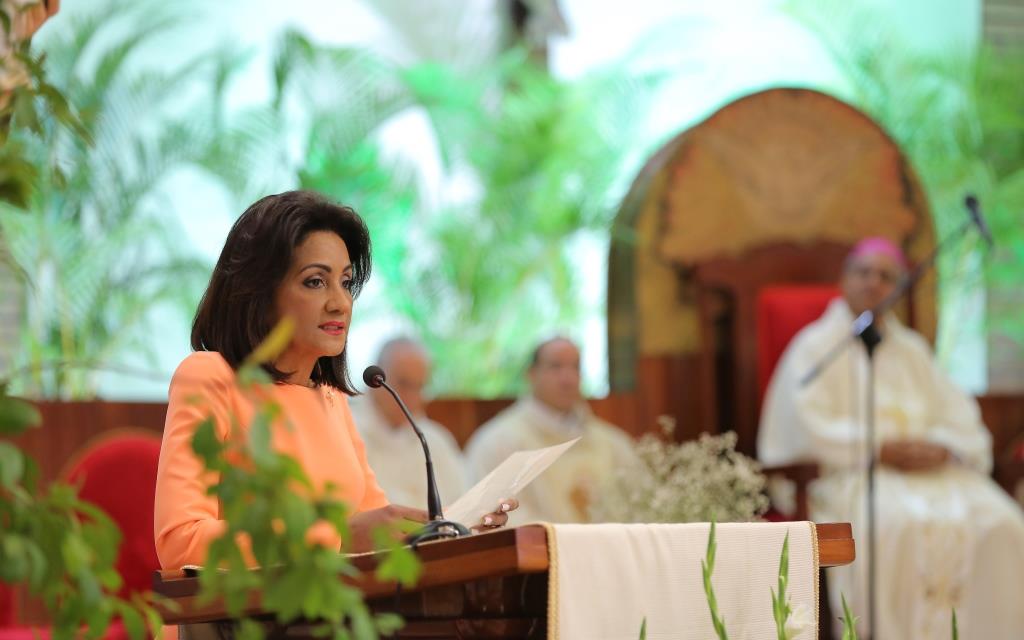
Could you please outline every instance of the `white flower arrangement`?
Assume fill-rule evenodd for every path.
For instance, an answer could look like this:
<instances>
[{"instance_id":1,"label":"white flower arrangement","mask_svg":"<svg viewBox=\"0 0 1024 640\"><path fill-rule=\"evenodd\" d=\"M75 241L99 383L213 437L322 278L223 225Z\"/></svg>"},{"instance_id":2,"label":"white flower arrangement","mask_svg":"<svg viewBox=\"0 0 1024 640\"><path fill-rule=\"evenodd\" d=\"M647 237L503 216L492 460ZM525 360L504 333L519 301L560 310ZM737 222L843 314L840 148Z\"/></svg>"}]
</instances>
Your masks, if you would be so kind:
<instances>
[{"instance_id":1,"label":"white flower arrangement","mask_svg":"<svg viewBox=\"0 0 1024 640\"><path fill-rule=\"evenodd\" d=\"M662 434L647 433L634 443L635 463L619 469L591 504L591 522L642 522L646 523L725 522L757 521L768 508L768 499L765 493L766 480L757 461L735 451L736 432L728 432L718 435L702 434L698 440L677 443L670 439L676 423L670 418L663 416L658 419Z\"/></svg>"}]
</instances>

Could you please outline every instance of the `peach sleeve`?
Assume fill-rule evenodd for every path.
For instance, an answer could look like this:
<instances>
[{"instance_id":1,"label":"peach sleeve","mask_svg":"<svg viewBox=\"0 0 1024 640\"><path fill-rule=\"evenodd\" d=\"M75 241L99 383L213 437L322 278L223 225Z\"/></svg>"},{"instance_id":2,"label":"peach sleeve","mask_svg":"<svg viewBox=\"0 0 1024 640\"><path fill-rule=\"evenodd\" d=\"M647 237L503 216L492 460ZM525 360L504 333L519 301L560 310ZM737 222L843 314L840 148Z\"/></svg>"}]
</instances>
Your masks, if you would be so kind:
<instances>
[{"instance_id":1,"label":"peach sleeve","mask_svg":"<svg viewBox=\"0 0 1024 640\"><path fill-rule=\"evenodd\" d=\"M359 505L354 506L354 513L362 512L387 506L389 503L383 490L380 486L373 471L369 466L365 450L365 445L357 429L346 398L341 404L341 418L352 444L354 452L359 464L359 472L363 477L364 492L362 500ZM308 543L315 544L340 551L343 547L342 540L331 524L325 521L320 521L313 524L307 533L306 539Z\"/></svg>"},{"instance_id":2,"label":"peach sleeve","mask_svg":"<svg viewBox=\"0 0 1024 640\"><path fill-rule=\"evenodd\" d=\"M352 442L354 451L360 466L361 472L364 478L364 492L362 502L354 509L357 513L387 506L389 502L384 491L380 486L373 471L368 462L365 449L365 445L356 427L355 422L346 398L342 405L342 418L345 424Z\"/></svg>"},{"instance_id":3,"label":"peach sleeve","mask_svg":"<svg viewBox=\"0 0 1024 640\"><path fill-rule=\"evenodd\" d=\"M154 526L156 549L162 568L175 569L188 564L203 565L209 544L226 530L226 523L219 519L219 501L205 492L217 480L215 475L205 472L202 461L192 452L191 439L199 424L209 417L215 418L218 436L223 440L229 432L231 415L231 396L234 385L233 371L218 355L210 353L195 353L186 358L175 373L170 384L168 405L156 483Z\"/></svg>"}]
</instances>

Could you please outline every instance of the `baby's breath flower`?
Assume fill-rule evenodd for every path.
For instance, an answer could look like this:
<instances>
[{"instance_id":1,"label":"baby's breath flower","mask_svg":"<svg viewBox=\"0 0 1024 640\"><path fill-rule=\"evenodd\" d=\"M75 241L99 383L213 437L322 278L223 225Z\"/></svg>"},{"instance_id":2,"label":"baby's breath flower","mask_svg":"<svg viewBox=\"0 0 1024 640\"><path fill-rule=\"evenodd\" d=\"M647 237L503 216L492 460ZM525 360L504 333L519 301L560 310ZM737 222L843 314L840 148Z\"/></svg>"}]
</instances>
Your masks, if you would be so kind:
<instances>
[{"instance_id":1,"label":"baby's breath flower","mask_svg":"<svg viewBox=\"0 0 1024 640\"><path fill-rule=\"evenodd\" d=\"M635 442L635 464L620 469L590 507L593 522L729 522L757 520L769 506L765 493L765 479L757 462L735 451L736 435L733 431L718 435L702 434L699 439L678 444L654 434L646 434ZM658 417L659 432L669 437L675 426L670 417Z\"/></svg>"}]
</instances>

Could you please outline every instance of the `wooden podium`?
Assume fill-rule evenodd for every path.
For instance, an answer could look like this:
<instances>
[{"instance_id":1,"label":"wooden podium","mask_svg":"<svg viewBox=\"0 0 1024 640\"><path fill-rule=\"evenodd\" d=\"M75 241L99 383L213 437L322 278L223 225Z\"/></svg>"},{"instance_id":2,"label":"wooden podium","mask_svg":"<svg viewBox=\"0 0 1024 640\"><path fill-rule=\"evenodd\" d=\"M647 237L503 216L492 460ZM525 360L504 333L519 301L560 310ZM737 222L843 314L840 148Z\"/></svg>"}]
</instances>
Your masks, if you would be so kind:
<instances>
[{"instance_id":1,"label":"wooden podium","mask_svg":"<svg viewBox=\"0 0 1024 640\"><path fill-rule=\"evenodd\" d=\"M354 564L363 572L355 582L365 594L369 607L376 612L397 612L405 618L406 625L395 637L402 638L546 638L548 548L546 531L541 525L528 525L457 539L424 544L416 551L424 567L419 584L398 594L394 584L377 582L371 578L378 558L373 555L355 557ZM154 591L175 601L180 611L164 611L166 624L187 624L229 620L221 603L197 605L198 578L179 570L164 570L154 574ZM855 550L850 524L816 524L819 546L819 563L822 568L848 564L854 560ZM246 615L259 616L262 610L255 596L246 607Z\"/></svg>"}]
</instances>

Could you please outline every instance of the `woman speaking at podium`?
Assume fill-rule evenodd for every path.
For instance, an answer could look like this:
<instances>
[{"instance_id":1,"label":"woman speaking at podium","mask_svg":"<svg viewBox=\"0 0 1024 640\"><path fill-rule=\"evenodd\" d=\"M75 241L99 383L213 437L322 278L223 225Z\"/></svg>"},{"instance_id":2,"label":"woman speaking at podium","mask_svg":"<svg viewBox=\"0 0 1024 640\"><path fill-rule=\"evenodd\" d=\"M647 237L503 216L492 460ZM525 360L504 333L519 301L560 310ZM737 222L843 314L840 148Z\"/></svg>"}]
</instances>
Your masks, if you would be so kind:
<instances>
[{"instance_id":1,"label":"woman speaking at podium","mask_svg":"<svg viewBox=\"0 0 1024 640\"><path fill-rule=\"evenodd\" d=\"M196 314L191 335L192 353L181 363L172 378L157 478L155 505L155 543L163 568L203 565L208 545L226 530L216 497L205 492L213 482L191 449L191 438L198 424L212 415L219 438L226 440L232 421L246 429L256 410L235 381L235 370L281 319L288 317L295 323L289 346L272 362L263 366L274 382L269 392L282 411L282 418L295 428L272 428L274 450L295 457L318 492L331 484L336 498L350 505L352 539L345 552L369 551L371 530L384 523L402 519L424 522L427 516L422 509L389 504L369 465L346 399L356 393L350 379L345 347L352 319L354 301L371 273L370 239L365 223L351 208L334 204L314 192L294 191L264 197L249 207L232 226ZM507 515L498 511L490 516L491 527L504 525ZM341 547L332 530L320 542Z\"/></svg>"}]
</instances>

